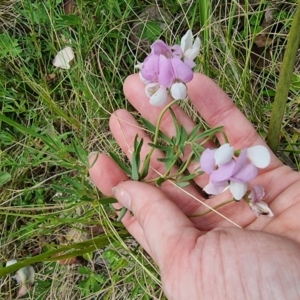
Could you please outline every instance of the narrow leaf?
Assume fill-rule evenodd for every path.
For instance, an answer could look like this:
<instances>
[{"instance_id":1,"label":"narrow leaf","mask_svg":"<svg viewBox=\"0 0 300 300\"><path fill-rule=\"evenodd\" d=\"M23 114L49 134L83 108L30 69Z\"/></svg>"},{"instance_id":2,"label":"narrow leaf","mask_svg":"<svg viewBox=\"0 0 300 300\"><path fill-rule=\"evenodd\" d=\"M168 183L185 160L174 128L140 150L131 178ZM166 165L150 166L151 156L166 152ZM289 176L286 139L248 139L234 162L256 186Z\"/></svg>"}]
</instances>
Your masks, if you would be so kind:
<instances>
[{"instance_id":1,"label":"narrow leaf","mask_svg":"<svg viewBox=\"0 0 300 300\"><path fill-rule=\"evenodd\" d=\"M114 153L113 152L109 152L110 157L115 161L118 165L126 174L130 176L131 175L131 171L129 167Z\"/></svg>"}]
</instances>

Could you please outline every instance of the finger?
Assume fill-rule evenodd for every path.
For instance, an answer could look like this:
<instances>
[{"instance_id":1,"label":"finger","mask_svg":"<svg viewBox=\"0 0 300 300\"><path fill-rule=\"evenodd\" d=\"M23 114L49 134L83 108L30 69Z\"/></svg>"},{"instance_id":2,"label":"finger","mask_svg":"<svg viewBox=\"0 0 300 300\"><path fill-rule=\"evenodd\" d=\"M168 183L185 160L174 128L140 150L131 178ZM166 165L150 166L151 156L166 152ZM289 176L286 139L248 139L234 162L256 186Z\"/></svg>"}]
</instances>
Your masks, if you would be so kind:
<instances>
[{"instance_id":1,"label":"finger","mask_svg":"<svg viewBox=\"0 0 300 300\"><path fill-rule=\"evenodd\" d=\"M161 268L166 264L168 264L170 259L183 251L189 251L195 244L201 232L194 227L192 223L173 202L169 200L165 194L159 189L150 185L139 182L127 181L120 184L114 188L114 194L120 203L132 211L143 231L146 240L154 259ZM130 230L130 223L126 227ZM134 237L139 241L139 236Z\"/></svg>"},{"instance_id":2,"label":"finger","mask_svg":"<svg viewBox=\"0 0 300 300\"><path fill-rule=\"evenodd\" d=\"M120 146L130 160L132 156L134 137L137 135L145 140L141 152L141 156L143 161L150 150L148 143L152 142L151 140L141 128L134 118L125 110L117 110L110 119L110 128L113 135ZM199 203L193 200L187 193L203 200L197 189L191 185L186 187L183 191L177 189L170 182L165 182L162 186L162 188L167 195L172 199L185 214L189 215L194 213L199 206ZM165 165L156 159L163 157L163 153L161 151L155 150L151 159L151 170L149 178L157 177L165 172Z\"/></svg>"},{"instance_id":3,"label":"finger","mask_svg":"<svg viewBox=\"0 0 300 300\"><path fill-rule=\"evenodd\" d=\"M92 180L99 190L104 194L108 196L113 196L112 192L112 188L119 184L119 183L128 179L127 175L125 174L111 158L104 154L98 153L91 153L89 157L89 161L91 168L89 169L89 173ZM152 254L148 245L145 239L143 231L137 220L128 213L123 217L122 222L129 230L130 234L137 238L144 249L151 255ZM114 204L115 209L119 209L124 206L118 204Z\"/></svg>"},{"instance_id":4,"label":"finger","mask_svg":"<svg viewBox=\"0 0 300 300\"><path fill-rule=\"evenodd\" d=\"M129 179L127 175L120 169L114 161L104 154L95 152L89 155L89 160L90 166L89 173L92 180L98 188L102 193L108 196L112 196L111 189L115 186L121 182Z\"/></svg>"}]
</instances>

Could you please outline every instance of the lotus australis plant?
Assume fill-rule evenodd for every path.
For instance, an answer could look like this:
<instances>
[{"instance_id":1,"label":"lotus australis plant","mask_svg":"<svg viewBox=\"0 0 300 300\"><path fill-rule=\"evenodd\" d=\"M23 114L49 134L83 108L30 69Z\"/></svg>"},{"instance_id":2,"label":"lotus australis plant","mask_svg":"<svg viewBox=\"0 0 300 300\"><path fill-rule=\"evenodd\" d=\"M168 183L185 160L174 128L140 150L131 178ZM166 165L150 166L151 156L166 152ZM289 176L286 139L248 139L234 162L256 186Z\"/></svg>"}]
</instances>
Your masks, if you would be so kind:
<instances>
[{"instance_id":1,"label":"lotus australis plant","mask_svg":"<svg viewBox=\"0 0 300 300\"><path fill-rule=\"evenodd\" d=\"M151 44L151 51L144 61L138 65L140 79L145 83L145 92L152 106L163 106L156 127L143 118L144 125L154 133L154 142L150 144L152 148L143 161L140 156L143 140L136 137L134 149L132 156L132 165L130 170L124 163L123 167L133 180L139 180L147 182L155 182L158 187L166 181L172 181L182 188L188 185L197 177L207 173L210 181L203 189L211 198L228 190L232 195L231 201L239 202L243 200L247 203L256 216L263 215L274 216L264 200L264 187L251 184L257 177L260 171L269 165L271 156L268 149L260 144L241 149L236 149L230 144L222 126L204 131L199 123L189 134L178 121L171 107L179 101L187 98L187 83L193 79L193 69L196 65L195 61L199 55L201 43L199 37L194 38L192 32L190 30L182 37L180 45L169 45L160 39ZM147 178L150 163L150 159L155 149L162 151L165 155L158 160L165 164L165 173L155 178ZM159 130L161 121L166 112L169 112L173 120L176 131L176 136L169 138ZM222 133L226 142L218 147L212 149L203 147L210 140L214 140L217 133ZM195 171L189 173L189 167L191 163L198 165ZM226 201L218 207L226 204L230 201ZM182 156L186 159L181 160ZM112 157L116 159L113 153Z\"/></svg>"}]
</instances>

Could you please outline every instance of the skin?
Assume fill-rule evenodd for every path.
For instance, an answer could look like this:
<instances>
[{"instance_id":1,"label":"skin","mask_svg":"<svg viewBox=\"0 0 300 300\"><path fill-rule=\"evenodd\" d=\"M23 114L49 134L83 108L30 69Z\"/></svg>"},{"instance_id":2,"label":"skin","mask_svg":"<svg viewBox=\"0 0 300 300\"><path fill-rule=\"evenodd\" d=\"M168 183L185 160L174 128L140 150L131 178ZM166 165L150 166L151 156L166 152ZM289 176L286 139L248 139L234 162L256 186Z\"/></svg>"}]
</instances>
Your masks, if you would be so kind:
<instances>
[{"instance_id":1,"label":"skin","mask_svg":"<svg viewBox=\"0 0 300 300\"><path fill-rule=\"evenodd\" d=\"M129 208L135 216L128 214L121 220L127 229L158 264L161 274L165 295L171 299L300 299L300 220L300 174L282 164L276 156L272 153L271 164L260 172L252 184L262 184L265 188L266 196L265 201L273 211L275 217L262 216L256 217L244 201L223 206L218 211L241 227L239 228L214 212L195 218L187 218L192 214L198 214L208 209L202 204L190 196L193 195L203 202L203 198L199 189L207 184L209 178L204 175L197 178L194 184L182 190L167 181L159 188L149 184L131 181L109 157L103 154L92 154L89 159L91 164L90 176L101 192L109 196L115 195L119 202ZM204 120L212 127L223 126L231 144L236 149L258 145L266 145L246 118L234 105L229 97L209 78L201 74L195 74L193 79L188 85L189 98ZM121 148L130 159L135 135L144 138L143 157L149 152L148 144L151 140L127 111L118 109L111 117L110 122L111 131ZM144 92L144 85L135 74L127 78L124 84L124 95L140 113L155 125L161 108L151 106ZM178 120L189 133L196 124L178 107L173 107ZM163 174L164 166L156 160L163 155L159 151L155 151L151 163L151 171L147 179L159 176L154 169ZM160 128L169 136L173 136L175 131L171 117L166 113ZM204 200L207 205L213 206L231 198L228 191L211 199ZM213 148L212 141L205 145ZM224 142L220 136L220 143ZM188 155L188 150L183 159Z\"/></svg>"}]
</instances>

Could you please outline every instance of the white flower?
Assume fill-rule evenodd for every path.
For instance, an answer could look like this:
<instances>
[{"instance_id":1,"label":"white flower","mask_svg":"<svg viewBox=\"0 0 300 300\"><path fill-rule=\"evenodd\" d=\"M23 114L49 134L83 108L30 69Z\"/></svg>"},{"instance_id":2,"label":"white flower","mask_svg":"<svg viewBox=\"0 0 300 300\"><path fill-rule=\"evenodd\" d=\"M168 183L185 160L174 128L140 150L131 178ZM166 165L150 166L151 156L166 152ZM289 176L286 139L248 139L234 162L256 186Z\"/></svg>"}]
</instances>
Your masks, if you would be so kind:
<instances>
[{"instance_id":1,"label":"white flower","mask_svg":"<svg viewBox=\"0 0 300 300\"><path fill-rule=\"evenodd\" d=\"M247 156L249 160L250 160L252 164L259 168L265 168L270 164L271 158L269 150L264 146L260 145L256 145L258 146L255 146L247 148Z\"/></svg>"},{"instance_id":2,"label":"white flower","mask_svg":"<svg viewBox=\"0 0 300 300\"><path fill-rule=\"evenodd\" d=\"M228 162L232 159L234 153L234 149L229 143L225 143L227 144L224 144L217 149L214 154L215 164L217 165L224 164Z\"/></svg>"},{"instance_id":3,"label":"white flower","mask_svg":"<svg viewBox=\"0 0 300 300\"><path fill-rule=\"evenodd\" d=\"M185 84L180 82L177 82L172 85L170 90L171 92L171 94L174 100L178 100L185 99L187 95L187 89Z\"/></svg>"},{"instance_id":4,"label":"white flower","mask_svg":"<svg viewBox=\"0 0 300 300\"><path fill-rule=\"evenodd\" d=\"M65 48L58 52L53 61L53 65L56 67L64 69L70 69L70 63L74 58L74 53L72 48L68 46L69 47L65 47Z\"/></svg>"},{"instance_id":5,"label":"white flower","mask_svg":"<svg viewBox=\"0 0 300 300\"><path fill-rule=\"evenodd\" d=\"M145 88L146 95L150 98L150 104L154 106L160 106L166 103L168 95L167 92L166 88L162 86L157 83L148 83Z\"/></svg>"}]
</instances>

